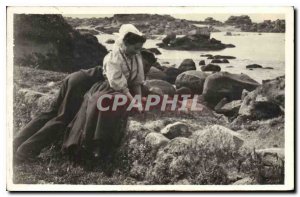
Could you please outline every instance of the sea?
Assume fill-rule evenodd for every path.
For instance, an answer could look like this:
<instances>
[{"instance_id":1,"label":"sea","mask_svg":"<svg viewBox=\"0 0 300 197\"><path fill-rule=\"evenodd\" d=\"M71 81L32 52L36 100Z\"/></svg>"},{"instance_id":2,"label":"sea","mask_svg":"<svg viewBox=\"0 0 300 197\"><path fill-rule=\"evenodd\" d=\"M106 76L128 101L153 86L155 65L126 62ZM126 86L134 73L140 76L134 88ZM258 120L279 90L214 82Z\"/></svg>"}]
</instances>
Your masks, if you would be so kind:
<instances>
[{"instance_id":1,"label":"sea","mask_svg":"<svg viewBox=\"0 0 300 197\"><path fill-rule=\"evenodd\" d=\"M230 63L216 64L221 67L221 71L225 71L238 74L243 73L248 75L252 78L260 83L264 80L276 78L285 74L285 33L264 33L232 32L232 36L226 35L226 32L215 32L211 33L211 37L221 41L222 43L235 45L235 48L227 48L223 50L215 51L191 51L167 50L158 48L162 54L156 56L161 65L178 67L184 59L193 59L196 64L198 70L200 70L199 61L204 59L206 64L210 63L211 60L200 56L205 54L218 55L227 55L236 57L236 59L229 59ZM100 34L96 36L99 42L107 47L108 51L112 49L113 44L108 44L105 42L109 39L117 39L116 34ZM162 35L157 35L152 39L148 39L144 45L144 48L157 48L156 44L161 42L161 40L166 36ZM246 66L251 64L258 64L264 67L271 67L274 69L261 69L259 68L251 70L246 68Z\"/></svg>"}]
</instances>

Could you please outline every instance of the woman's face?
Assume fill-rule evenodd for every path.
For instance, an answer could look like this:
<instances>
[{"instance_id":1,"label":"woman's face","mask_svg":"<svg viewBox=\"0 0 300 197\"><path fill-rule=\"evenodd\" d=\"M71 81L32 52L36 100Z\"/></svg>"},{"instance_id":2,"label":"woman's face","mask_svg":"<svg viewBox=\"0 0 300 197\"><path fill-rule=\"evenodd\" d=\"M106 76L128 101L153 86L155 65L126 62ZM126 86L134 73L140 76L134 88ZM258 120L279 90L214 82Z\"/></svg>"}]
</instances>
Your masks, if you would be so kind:
<instances>
[{"instance_id":1,"label":"woman's face","mask_svg":"<svg viewBox=\"0 0 300 197\"><path fill-rule=\"evenodd\" d=\"M141 51L142 47L143 47L143 43L130 44L126 43L125 44L125 53L130 56L134 55Z\"/></svg>"}]
</instances>

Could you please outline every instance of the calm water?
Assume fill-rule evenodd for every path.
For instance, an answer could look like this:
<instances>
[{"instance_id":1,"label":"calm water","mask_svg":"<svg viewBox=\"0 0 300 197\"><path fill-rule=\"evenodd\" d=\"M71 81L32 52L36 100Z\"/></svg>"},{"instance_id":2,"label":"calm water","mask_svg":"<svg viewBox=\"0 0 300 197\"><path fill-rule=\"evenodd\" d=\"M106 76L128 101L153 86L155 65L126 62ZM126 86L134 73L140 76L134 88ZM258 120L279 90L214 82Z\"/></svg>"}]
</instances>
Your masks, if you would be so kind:
<instances>
[{"instance_id":1,"label":"calm water","mask_svg":"<svg viewBox=\"0 0 300 197\"><path fill-rule=\"evenodd\" d=\"M285 74L285 33L263 33L260 35L257 33L232 32L239 35L229 36L225 36L225 32L211 33L211 37L221 41L227 44L234 44L236 48L230 48L219 51L180 51L159 49L162 54L157 56L157 57L161 63L167 61L171 64L162 64L167 66L176 64L176 66L179 66L183 59L190 58L194 60L197 66L200 60L205 60L207 64L211 61L205 58L207 57L200 57L201 54L226 55L234 56L238 59L230 60L230 64L220 64L222 71L227 71L233 73L244 73L248 75L259 82L266 79L271 79ZM102 34L97 36L99 42L105 45L108 49L112 49L112 44L106 44L105 41L110 38L116 39L115 35ZM156 47L156 43L159 43L164 36L159 36L155 39L147 40L145 44L145 48ZM254 63L262 65L264 67L273 67L275 70L263 69L256 69L250 70L246 69L246 65L253 64ZM196 68L200 71L200 65ZM232 66L232 68L227 68L228 66Z\"/></svg>"}]
</instances>

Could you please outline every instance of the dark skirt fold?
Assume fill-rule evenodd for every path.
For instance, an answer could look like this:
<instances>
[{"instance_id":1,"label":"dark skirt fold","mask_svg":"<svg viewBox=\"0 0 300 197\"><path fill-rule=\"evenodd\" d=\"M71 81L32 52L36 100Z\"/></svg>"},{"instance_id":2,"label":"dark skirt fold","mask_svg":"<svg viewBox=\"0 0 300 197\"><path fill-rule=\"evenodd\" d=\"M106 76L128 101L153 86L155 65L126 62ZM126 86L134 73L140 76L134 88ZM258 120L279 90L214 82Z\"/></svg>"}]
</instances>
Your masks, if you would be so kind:
<instances>
[{"instance_id":1,"label":"dark skirt fold","mask_svg":"<svg viewBox=\"0 0 300 197\"><path fill-rule=\"evenodd\" d=\"M82 148L89 152L92 152L95 146L100 146L104 152L109 152L113 149L117 147L120 143L125 131L127 123L127 119L128 115L125 110L118 110L112 113L109 111L106 112L98 110L97 105L98 98L102 95L107 94L117 94L114 90L110 88L108 81L100 82L94 84L90 90L85 94L83 102L77 114L73 120L69 125L64 137L63 147L62 148L63 152L72 154L76 154L82 152Z\"/></svg>"}]
</instances>

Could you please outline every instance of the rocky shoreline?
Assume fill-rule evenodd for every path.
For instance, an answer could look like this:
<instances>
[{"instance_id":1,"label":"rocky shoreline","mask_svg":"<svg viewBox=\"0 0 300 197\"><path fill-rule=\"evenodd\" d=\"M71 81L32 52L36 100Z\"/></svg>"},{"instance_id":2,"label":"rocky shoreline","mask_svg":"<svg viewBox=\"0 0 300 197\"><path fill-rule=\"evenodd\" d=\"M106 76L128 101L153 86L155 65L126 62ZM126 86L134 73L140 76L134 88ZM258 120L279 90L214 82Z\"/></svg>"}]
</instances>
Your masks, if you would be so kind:
<instances>
[{"instance_id":1,"label":"rocky shoreline","mask_svg":"<svg viewBox=\"0 0 300 197\"><path fill-rule=\"evenodd\" d=\"M195 29L201 30L205 29L211 32L218 32L222 29L226 28L230 30L235 31L239 30L243 32L260 32L285 33L285 20L279 19L275 21L267 20L259 23L253 22L250 17L246 15L236 16L231 16L224 22L216 20L212 17L208 17L203 21L194 21L182 19L177 19L169 15L147 14L116 14L112 17L98 18L91 18L81 19L77 18L65 17L67 21L72 27L77 28L82 26L92 28L100 32L110 34L114 32L117 32L121 24L128 23L133 24L144 33L148 35L166 35L172 32L178 35L187 35L188 32ZM205 25L208 27L196 27L195 24Z\"/></svg>"},{"instance_id":2,"label":"rocky shoreline","mask_svg":"<svg viewBox=\"0 0 300 197\"><path fill-rule=\"evenodd\" d=\"M217 94L224 94L214 87L209 87L210 76L226 76L232 79L228 84L239 84L250 91L234 92L240 96L240 101L227 98L225 103L222 99L218 104L220 106L213 109L203 94L197 105L202 110L183 112L179 114L172 112L159 113L155 111L145 113L142 117L133 115L130 119L125 137L115 159L108 164L113 170L111 175L106 175L107 166L101 164L92 172L85 170L85 166L79 166L69 165L67 159L60 154L60 142L55 143L41 153L36 162L13 166L16 175L15 183L42 183L105 184L109 183L118 184L279 184L284 182L284 101L284 77L276 78L265 82L261 85L256 83L255 88L248 89L245 80L250 80L242 76L232 76L228 73L201 74L202 71L188 70L179 75L174 86L163 80L159 80L155 83L149 80L150 92L155 89L163 93L174 94L181 88L185 87L192 93L196 91L201 92L198 88L203 86L203 92L210 90ZM15 67L14 128L15 133L35 115L48 108L55 97L61 81L67 75L60 73L23 67ZM274 114L274 106L281 109ZM65 172L66 167L61 166L68 166L69 172ZM195 79L200 81L195 83Z\"/></svg>"}]
</instances>

